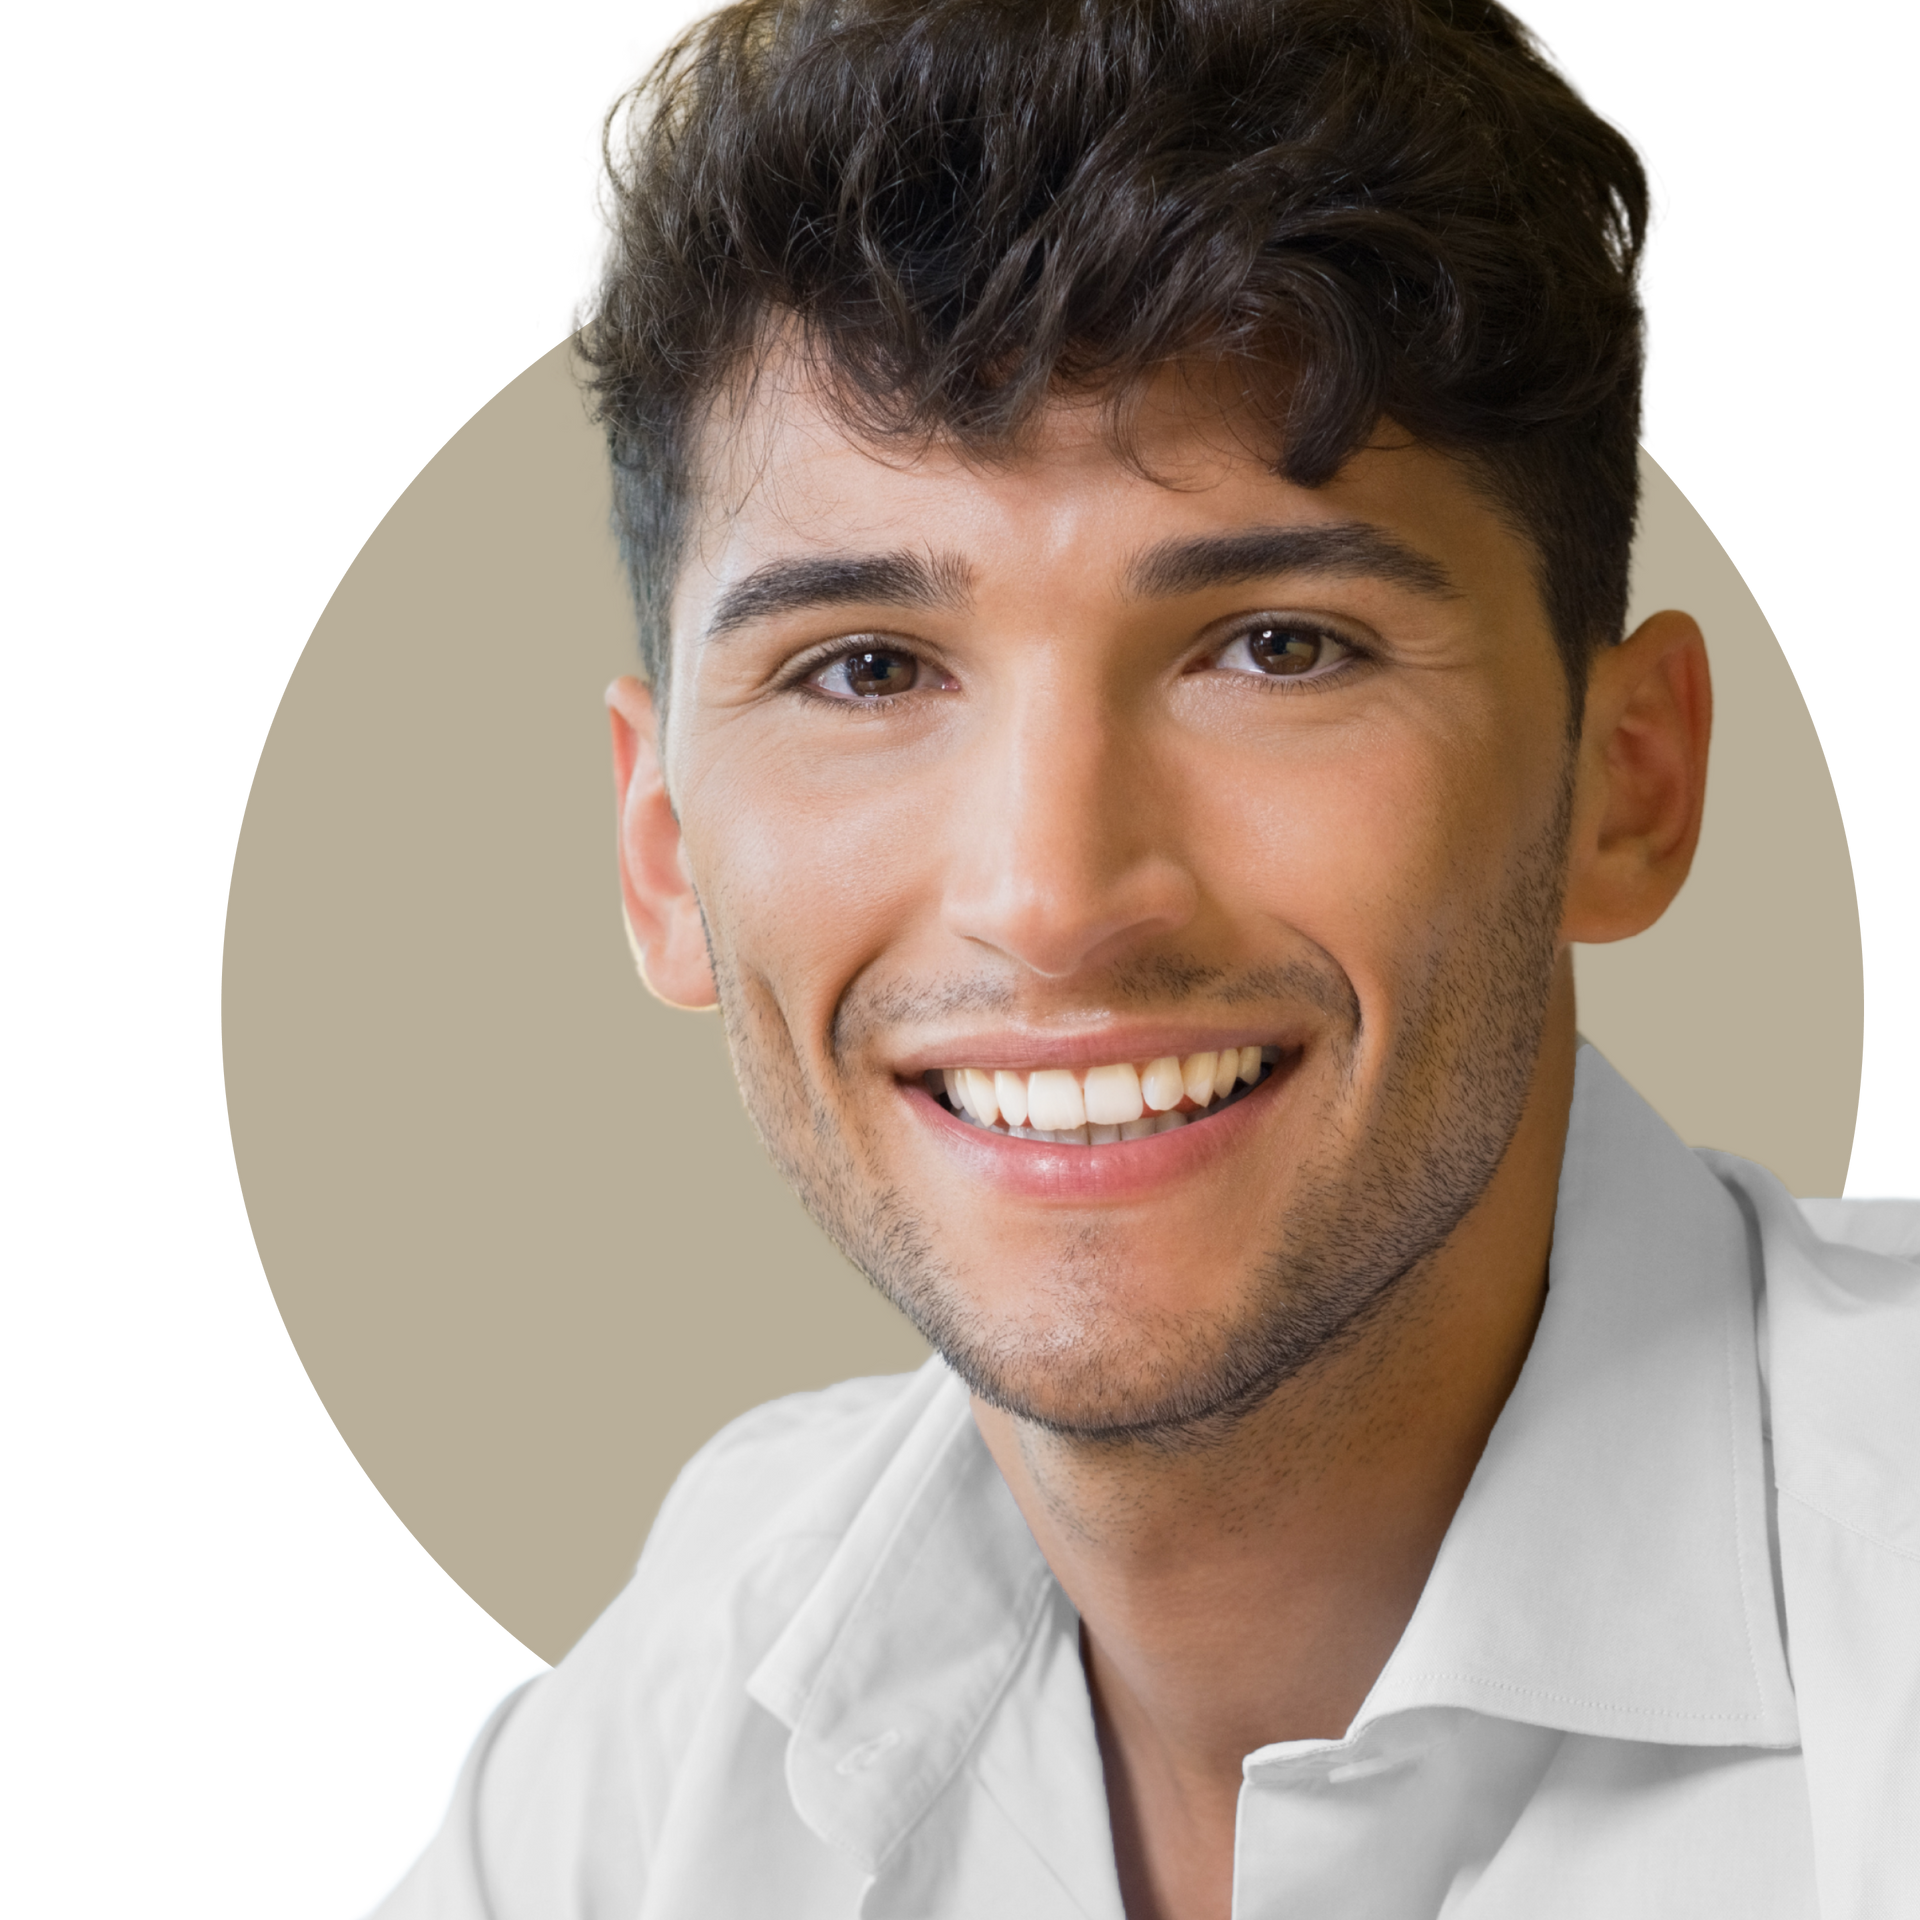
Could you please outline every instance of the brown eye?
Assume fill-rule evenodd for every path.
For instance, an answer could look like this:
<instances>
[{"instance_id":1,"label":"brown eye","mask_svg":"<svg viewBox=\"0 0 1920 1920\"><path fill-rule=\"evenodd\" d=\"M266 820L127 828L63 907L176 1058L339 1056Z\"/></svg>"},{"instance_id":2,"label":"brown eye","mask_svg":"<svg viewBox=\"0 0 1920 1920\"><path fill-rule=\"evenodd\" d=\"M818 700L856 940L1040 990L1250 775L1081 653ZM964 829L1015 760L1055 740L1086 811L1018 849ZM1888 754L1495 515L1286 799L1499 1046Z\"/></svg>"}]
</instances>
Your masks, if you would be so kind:
<instances>
[{"instance_id":1,"label":"brown eye","mask_svg":"<svg viewBox=\"0 0 1920 1920\"><path fill-rule=\"evenodd\" d=\"M846 679L851 692L864 697L875 697L907 691L917 682L917 662L907 654L885 651L872 651L849 656Z\"/></svg>"},{"instance_id":2,"label":"brown eye","mask_svg":"<svg viewBox=\"0 0 1920 1920\"><path fill-rule=\"evenodd\" d=\"M1324 636L1314 633L1265 626L1248 635L1248 650L1251 661L1264 672L1279 675L1303 674L1321 663L1325 651Z\"/></svg>"},{"instance_id":3,"label":"brown eye","mask_svg":"<svg viewBox=\"0 0 1920 1920\"><path fill-rule=\"evenodd\" d=\"M814 684L824 692L846 698L866 700L904 693L914 688L920 677L919 663L913 655L893 648L855 651L834 659L814 677Z\"/></svg>"},{"instance_id":4,"label":"brown eye","mask_svg":"<svg viewBox=\"0 0 1920 1920\"><path fill-rule=\"evenodd\" d=\"M1352 649L1332 633L1314 627L1283 625L1276 622L1255 622L1242 629L1216 658L1215 665L1231 671L1248 672L1274 678L1324 677L1352 655Z\"/></svg>"}]
</instances>

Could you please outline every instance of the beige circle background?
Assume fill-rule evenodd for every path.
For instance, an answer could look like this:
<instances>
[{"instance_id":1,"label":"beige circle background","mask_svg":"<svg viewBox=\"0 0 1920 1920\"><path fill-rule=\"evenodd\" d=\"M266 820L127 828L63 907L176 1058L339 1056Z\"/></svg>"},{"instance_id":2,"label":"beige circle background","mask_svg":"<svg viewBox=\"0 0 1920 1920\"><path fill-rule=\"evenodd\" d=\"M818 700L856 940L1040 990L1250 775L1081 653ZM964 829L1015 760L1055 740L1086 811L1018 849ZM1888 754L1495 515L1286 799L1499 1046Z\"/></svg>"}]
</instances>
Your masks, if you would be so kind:
<instances>
[{"instance_id":1,"label":"beige circle background","mask_svg":"<svg viewBox=\"0 0 1920 1920\"><path fill-rule=\"evenodd\" d=\"M285 693L257 772L235 862L223 981L226 1083L239 1174L266 1275L312 1381L359 1461L413 1533L475 1599L534 1651L556 1660L619 1588L678 1465L728 1418L775 1394L918 1364L925 1347L818 1233L766 1163L739 1104L717 1019L666 1012L635 981L618 914L603 686L632 663L631 618L608 524L606 467L561 347L528 369L449 442L377 528L326 609ZM1648 461L1635 606L1687 606L1707 628L1719 698L1712 794L1694 878L1664 923L1636 941L1577 955L1583 1028L1688 1140L1751 1154L1804 1194L1840 1191L1851 1143L1862 1050L1859 927L1843 830L1821 749L1783 656L1733 566L1672 483Z\"/></svg>"}]
</instances>

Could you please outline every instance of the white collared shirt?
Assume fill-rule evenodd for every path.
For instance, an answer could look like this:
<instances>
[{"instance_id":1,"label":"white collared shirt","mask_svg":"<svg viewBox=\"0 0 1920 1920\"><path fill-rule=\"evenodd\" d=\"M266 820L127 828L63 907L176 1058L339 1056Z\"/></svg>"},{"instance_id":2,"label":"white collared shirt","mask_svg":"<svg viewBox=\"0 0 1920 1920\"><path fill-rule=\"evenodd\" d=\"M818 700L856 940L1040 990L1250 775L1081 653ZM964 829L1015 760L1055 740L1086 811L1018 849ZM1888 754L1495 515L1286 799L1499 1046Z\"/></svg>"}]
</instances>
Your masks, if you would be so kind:
<instances>
[{"instance_id":1,"label":"white collared shirt","mask_svg":"<svg viewBox=\"0 0 1920 1920\"><path fill-rule=\"evenodd\" d=\"M1234 1920L1620 1920L1621 1915L1790 1920L1873 1913L1887 1875L1823 1851L1818 1810L1855 1794L1830 1760L1812 1793L1783 1623L1783 1592L1758 1305L1766 1298L1753 1169L1687 1151L1590 1047L1580 1054L1545 1307L1534 1341L1402 1638L1344 1737L1265 1746L1245 1757L1236 1833ZM381 1913L383 1920L704 1920L777 1914L784 1920L1123 1920L1076 1620L979 1437L963 1387L937 1359L911 1377L862 1381L763 1407L716 1438L675 1485L628 1590L560 1666L505 1703L474 1746L443 1833ZM1880 1536L1860 1569L1890 1620L1906 1602L1886 1582L1920 1574L1920 1532L1884 1491L1914 1466L1912 1415L1884 1429L1895 1478L1867 1476ZM1820 1231L1892 1254L1920 1253L1920 1203L1821 1204ZM1853 1542L1862 1495L1845 1489L1802 1520ZM1898 1297L1911 1274L1881 1258L1864 1283ZM1804 1630L1835 1638L1830 1616L1808 1607Z\"/></svg>"}]
</instances>

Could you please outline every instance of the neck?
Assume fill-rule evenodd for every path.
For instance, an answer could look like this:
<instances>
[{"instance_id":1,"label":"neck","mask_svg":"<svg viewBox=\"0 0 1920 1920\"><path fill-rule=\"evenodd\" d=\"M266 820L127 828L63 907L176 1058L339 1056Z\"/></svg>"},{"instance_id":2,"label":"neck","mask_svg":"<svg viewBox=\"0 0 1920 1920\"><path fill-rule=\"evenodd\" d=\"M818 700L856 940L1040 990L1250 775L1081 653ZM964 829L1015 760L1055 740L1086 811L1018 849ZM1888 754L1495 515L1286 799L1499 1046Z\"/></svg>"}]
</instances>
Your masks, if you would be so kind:
<instances>
[{"instance_id":1,"label":"neck","mask_svg":"<svg viewBox=\"0 0 1920 1920\"><path fill-rule=\"evenodd\" d=\"M1229 1833L1243 1755L1270 1742L1344 1734L1409 1620L1453 1514L1524 1360L1542 1304L1572 1087L1575 1041L1571 968L1564 954L1532 1089L1519 1129L1485 1194L1442 1247L1402 1282L1359 1332L1286 1383L1226 1436L1188 1451L1076 1443L976 1402L976 1420L1038 1542L1082 1619L1085 1657L1117 1812L1129 1777L1149 1775L1152 1794L1196 1810L1224 1802Z\"/></svg>"}]
</instances>

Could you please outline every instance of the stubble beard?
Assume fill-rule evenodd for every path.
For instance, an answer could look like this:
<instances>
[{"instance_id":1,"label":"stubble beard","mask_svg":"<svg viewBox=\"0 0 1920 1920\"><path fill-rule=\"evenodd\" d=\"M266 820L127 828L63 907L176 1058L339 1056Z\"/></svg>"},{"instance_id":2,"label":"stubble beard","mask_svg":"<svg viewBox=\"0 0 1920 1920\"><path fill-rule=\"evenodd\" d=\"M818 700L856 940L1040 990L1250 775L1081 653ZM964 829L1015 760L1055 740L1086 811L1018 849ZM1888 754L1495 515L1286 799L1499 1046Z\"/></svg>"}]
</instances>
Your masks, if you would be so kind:
<instances>
[{"instance_id":1,"label":"stubble beard","mask_svg":"<svg viewBox=\"0 0 1920 1920\"><path fill-rule=\"evenodd\" d=\"M1214 970L1167 960L1115 976L1116 999L1152 997L1164 1011L1168 981L1197 982L1184 1005L1208 1010L1295 995L1327 1012L1331 1067L1312 1156L1294 1165L1294 1194L1275 1241L1250 1261L1247 1282L1220 1311L1120 1318L1108 1306L1117 1251L1096 1218L1025 1280L1033 1310L1016 1321L982 1312L940 1249L936 1232L905 1191L871 1172L884 1163L884 1142L848 1138L849 1121L807 1072L769 986L748 983L709 937L720 1004L745 1105L773 1160L823 1230L984 1401L1059 1435L1179 1451L1216 1444L1287 1381L1338 1350L1392 1304L1483 1195L1519 1126L1533 1083L1553 982L1571 806L1570 776L1542 833L1517 856L1495 898L1462 915L1415 967L1398 1037L1366 1107L1350 1100L1364 1036L1361 1006L1348 978L1323 951L1224 979ZM906 995L897 988L841 1004L836 1039L918 1012L1006 1001L998 983L961 981Z\"/></svg>"}]
</instances>

